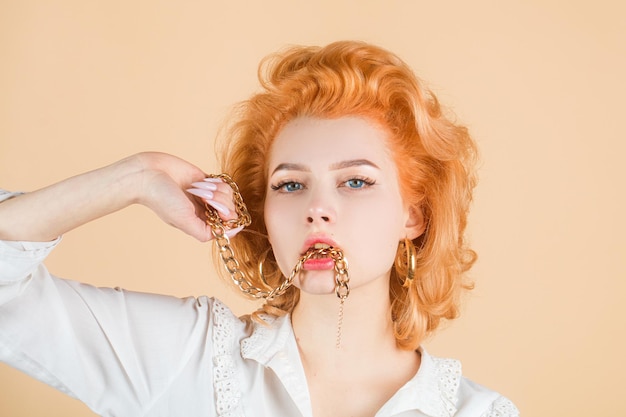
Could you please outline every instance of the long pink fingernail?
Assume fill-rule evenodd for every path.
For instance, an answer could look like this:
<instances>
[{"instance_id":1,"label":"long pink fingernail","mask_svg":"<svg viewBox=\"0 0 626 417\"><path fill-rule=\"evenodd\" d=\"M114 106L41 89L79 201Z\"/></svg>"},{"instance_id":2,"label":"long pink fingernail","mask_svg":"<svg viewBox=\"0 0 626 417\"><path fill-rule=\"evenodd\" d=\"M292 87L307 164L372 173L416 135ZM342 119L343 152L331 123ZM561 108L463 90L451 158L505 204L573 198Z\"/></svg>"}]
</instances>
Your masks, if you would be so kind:
<instances>
[{"instance_id":1,"label":"long pink fingernail","mask_svg":"<svg viewBox=\"0 0 626 417\"><path fill-rule=\"evenodd\" d=\"M207 182L201 181L203 182L195 182L191 184L193 186L197 188L214 191L217 190L217 186L215 183Z\"/></svg>"},{"instance_id":2,"label":"long pink fingernail","mask_svg":"<svg viewBox=\"0 0 626 417\"><path fill-rule=\"evenodd\" d=\"M216 178L208 177L210 178L205 178L203 181L211 183L219 183L224 181L220 178Z\"/></svg>"},{"instance_id":3,"label":"long pink fingernail","mask_svg":"<svg viewBox=\"0 0 626 417\"><path fill-rule=\"evenodd\" d=\"M227 231L224 233L230 238L231 238L241 231L245 227L241 226Z\"/></svg>"},{"instance_id":4,"label":"long pink fingernail","mask_svg":"<svg viewBox=\"0 0 626 417\"><path fill-rule=\"evenodd\" d=\"M222 205L222 204L212 200L205 201L219 212L225 215L229 215L230 213L229 209L224 205Z\"/></svg>"},{"instance_id":5,"label":"long pink fingernail","mask_svg":"<svg viewBox=\"0 0 626 417\"><path fill-rule=\"evenodd\" d=\"M195 188L191 188L193 189L187 189L186 191L189 193L202 198L207 199L212 199L214 195L213 195L212 191Z\"/></svg>"}]
</instances>

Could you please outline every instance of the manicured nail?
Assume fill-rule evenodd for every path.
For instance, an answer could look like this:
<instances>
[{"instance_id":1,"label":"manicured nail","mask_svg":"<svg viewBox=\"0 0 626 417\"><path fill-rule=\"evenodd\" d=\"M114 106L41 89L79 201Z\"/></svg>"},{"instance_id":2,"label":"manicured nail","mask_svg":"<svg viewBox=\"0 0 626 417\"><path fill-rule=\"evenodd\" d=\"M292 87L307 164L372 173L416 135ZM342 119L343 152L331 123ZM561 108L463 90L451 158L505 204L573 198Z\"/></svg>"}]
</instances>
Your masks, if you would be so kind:
<instances>
[{"instance_id":1,"label":"manicured nail","mask_svg":"<svg viewBox=\"0 0 626 417\"><path fill-rule=\"evenodd\" d=\"M214 196L212 192L208 190L200 189L196 188L193 188L185 190L189 193L202 198L207 199L212 199Z\"/></svg>"},{"instance_id":2,"label":"manicured nail","mask_svg":"<svg viewBox=\"0 0 626 417\"><path fill-rule=\"evenodd\" d=\"M244 228L243 226L239 226L239 227L226 231L225 234L230 238L232 238L234 236Z\"/></svg>"},{"instance_id":3,"label":"manicured nail","mask_svg":"<svg viewBox=\"0 0 626 417\"><path fill-rule=\"evenodd\" d=\"M224 181L220 178L205 178L203 181L211 183L219 183Z\"/></svg>"},{"instance_id":4,"label":"manicured nail","mask_svg":"<svg viewBox=\"0 0 626 417\"><path fill-rule=\"evenodd\" d=\"M211 200L206 200L206 202L218 211L224 215L229 215L230 213L229 209L224 205L215 201Z\"/></svg>"},{"instance_id":5,"label":"manicured nail","mask_svg":"<svg viewBox=\"0 0 626 417\"><path fill-rule=\"evenodd\" d=\"M201 181L203 182L195 182L191 184L193 186L197 188L214 191L217 190L217 186L215 183L207 182Z\"/></svg>"}]
</instances>

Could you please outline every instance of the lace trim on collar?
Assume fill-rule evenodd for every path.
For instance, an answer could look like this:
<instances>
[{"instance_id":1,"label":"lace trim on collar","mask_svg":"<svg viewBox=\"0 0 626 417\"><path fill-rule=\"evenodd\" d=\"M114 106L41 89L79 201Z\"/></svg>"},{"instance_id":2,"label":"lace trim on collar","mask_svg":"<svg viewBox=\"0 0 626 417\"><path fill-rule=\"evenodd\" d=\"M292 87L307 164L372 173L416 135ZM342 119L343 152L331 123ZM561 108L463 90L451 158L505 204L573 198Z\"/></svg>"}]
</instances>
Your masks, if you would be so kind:
<instances>
[{"instance_id":1,"label":"lace trim on collar","mask_svg":"<svg viewBox=\"0 0 626 417\"><path fill-rule=\"evenodd\" d=\"M273 348L266 351L258 347L268 348L267 343L277 342L276 337L275 321L269 326L258 326L249 338L245 339L241 346L235 339L235 325L241 323L224 304L215 299L212 307L213 317L213 377L217 415L223 417L244 417L241 401L242 395L239 385L239 371L235 360L240 354L244 357L256 356L256 360L263 362L267 361L276 353ZM461 364L458 360L429 357L433 361L435 374L438 380L439 401L429 401L432 408L426 412L434 417L446 417L453 416L457 411L458 394L461 378Z\"/></svg>"},{"instance_id":2,"label":"lace trim on collar","mask_svg":"<svg viewBox=\"0 0 626 417\"><path fill-rule=\"evenodd\" d=\"M235 342L235 321L231 312L224 304L217 300L214 300L212 311L213 315L213 346L214 350L213 355L213 378L217 415L224 417L243 417L244 415L241 403L242 394L239 388L238 379L238 370L234 359L237 352L238 348Z\"/></svg>"},{"instance_id":3,"label":"lace trim on collar","mask_svg":"<svg viewBox=\"0 0 626 417\"><path fill-rule=\"evenodd\" d=\"M492 404L489 410L483 414L483 417L519 417L519 412L516 406L508 399L504 397L500 396Z\"/></svg>"},{"instance_id":4,"label":"lace trim on collar","mask_svg":"<svg viewBox=\"0 0 626 417\"><path fill-rule=\"evenodd\" d=\"M243 358L252 359L266 366L267 366L274 356L279 352L284 350L287 339L291 334L288 325L289 315L278 317L262 314L261 317L266 323L260 323L251 321L252 330L250 336L242 340L241 345L241 354Z\"/></svg>"},{"instance_id":5,"label":"lace trim on collar","mask_svg":"<svg viewBox=\"0 0 626 417\"><path fill-rule=\"evenodd\" d=\"M438 384L442 402L441 403L445 410L442 407L437 416L453 416L457 411L456 405L458 400L458 391L462 374L461 365L459 361L451 359L433 358L436 366L439 379Z\"/></svg>"}]
</instances>

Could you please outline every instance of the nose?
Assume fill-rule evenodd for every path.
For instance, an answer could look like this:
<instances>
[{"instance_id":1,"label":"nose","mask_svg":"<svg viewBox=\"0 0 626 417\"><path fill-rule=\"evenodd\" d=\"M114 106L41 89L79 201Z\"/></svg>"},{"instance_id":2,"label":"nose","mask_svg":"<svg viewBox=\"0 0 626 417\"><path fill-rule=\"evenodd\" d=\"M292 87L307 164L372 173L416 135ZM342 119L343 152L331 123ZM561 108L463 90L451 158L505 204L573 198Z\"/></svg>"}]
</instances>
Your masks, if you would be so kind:
<instances>
[{"instance_id":1,"label":"nose","mask_svg":"<svg viewBox=\"0 0 626 417\"><path fill-rule=\"evenodd\" d=\"M323 215L319 214L312 214L307 217L307 222L311 224L314 223L319 220L320 221L324 223L329 223L331 220L330 216Z\"/></svg>"},{"instance_id":2,"label":"nose","mask_svg":"<svg viewBox=\"0 0 626 417\"><path fill-rule=\"evenodd\" d=\"M308 224L314 224L319 223L323 224L328 223L333 223L336 218L336 212L329 198L322 198L322 196L316 196L310 203L306 215L306 220Z\"/></svg>"}]
</instances>

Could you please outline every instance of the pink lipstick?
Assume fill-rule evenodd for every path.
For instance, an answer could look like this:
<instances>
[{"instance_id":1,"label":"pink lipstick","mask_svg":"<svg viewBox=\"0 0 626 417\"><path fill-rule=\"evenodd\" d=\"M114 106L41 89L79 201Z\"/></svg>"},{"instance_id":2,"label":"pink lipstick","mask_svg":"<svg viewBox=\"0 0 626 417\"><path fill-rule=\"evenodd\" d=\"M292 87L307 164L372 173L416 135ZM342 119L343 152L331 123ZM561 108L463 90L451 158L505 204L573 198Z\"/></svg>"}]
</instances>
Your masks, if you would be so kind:
<instances>
[{"instance_id":1,"label":"pink lipstick","mask_svg":"<svg viewBox=\"0 0 626 417\"><path fill-rule=\"evenodd\" d=\"M303 269L311 271L328 270L334 269L335 261L330 257L320 254L314 252L321 249L327 249L335 245L330 239L317 237L319 238L308 238L305 245L306 249L303 256L310 254L312 255L303 264Z\"/></svg>"}]
</instances>

